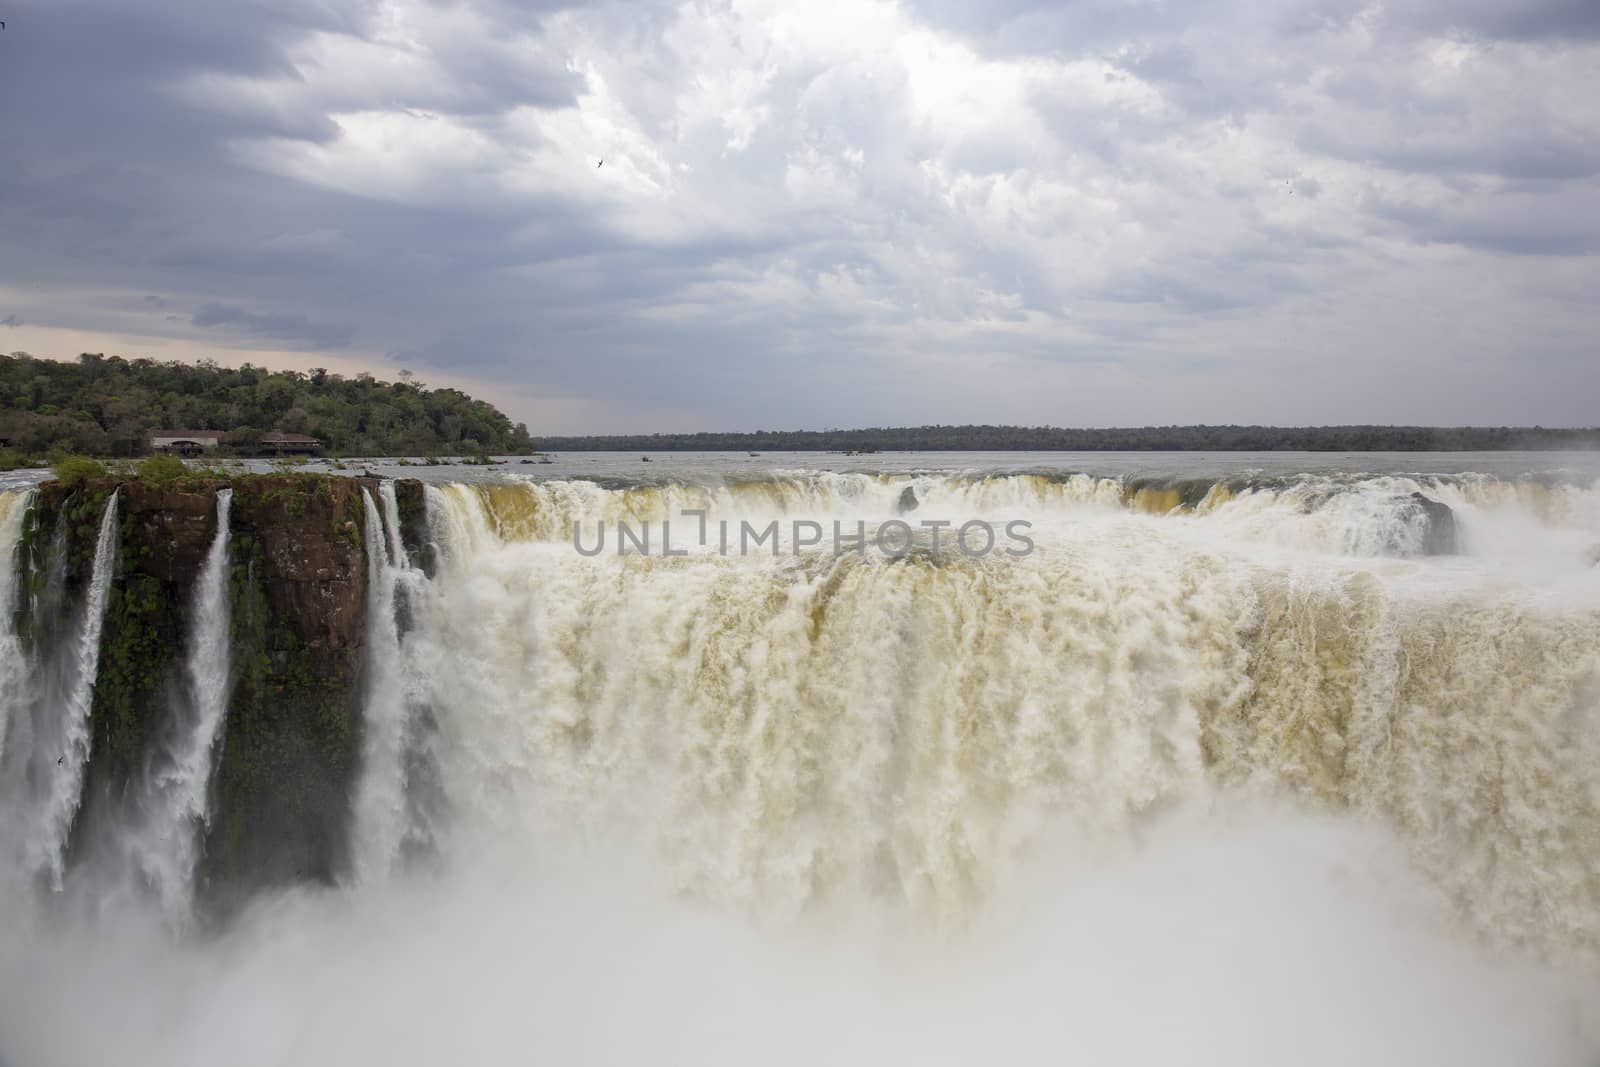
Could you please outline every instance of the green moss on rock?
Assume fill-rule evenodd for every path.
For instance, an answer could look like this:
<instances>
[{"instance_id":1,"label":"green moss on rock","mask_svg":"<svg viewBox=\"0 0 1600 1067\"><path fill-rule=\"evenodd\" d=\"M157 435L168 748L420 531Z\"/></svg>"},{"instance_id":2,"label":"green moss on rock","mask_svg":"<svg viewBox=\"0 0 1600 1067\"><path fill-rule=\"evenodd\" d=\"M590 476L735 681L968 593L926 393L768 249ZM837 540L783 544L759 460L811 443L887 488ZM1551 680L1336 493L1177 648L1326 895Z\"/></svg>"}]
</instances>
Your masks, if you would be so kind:
<instances>
[{"instance_id":1,"label":"green moss on rock","mask_svg":"<svg viewBox=\"0 0 1600 1067\"><path fill-rule=\"evenodd\" d=\"M101 515L112 491L119 489L119 571L110 591L93 705L89 793L114 804L144 767L181 684L193 588L215 533L215 493L226 485L234 490L230 560L232 690L201 873L214 901L227 901L265 884L334 879L341 868L360 737L359 687L366 598L362 489L367 480L282 472L233 478L191 477L156 480L90 480L74 487L46 482L23 526L26 603L42 591L59 544L63 594L59 617L71 617L88 582ZM422 486L400 490L404 526L421 530Z\"/></svg>"}]
</instances>

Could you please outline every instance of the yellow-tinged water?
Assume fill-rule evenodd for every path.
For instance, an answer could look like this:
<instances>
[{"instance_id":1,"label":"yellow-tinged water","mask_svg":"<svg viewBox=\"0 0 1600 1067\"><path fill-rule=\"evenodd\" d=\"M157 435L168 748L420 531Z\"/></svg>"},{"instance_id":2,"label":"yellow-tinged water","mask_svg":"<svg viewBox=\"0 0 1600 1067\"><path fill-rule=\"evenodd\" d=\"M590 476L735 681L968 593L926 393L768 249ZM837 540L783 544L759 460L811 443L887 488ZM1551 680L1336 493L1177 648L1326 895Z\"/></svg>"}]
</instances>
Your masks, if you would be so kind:
<instances>
[{"instance_id":1,"label":"yellow-tinged water","mask_svg":"<svg viewBox=\"0 0 1600 1067\"><path fill-rule=\"evenodd\" d=\"M1388 532L1359 536L1359 522L1388 522L1394 487L1307 511L1307 490L1213 490L1195 514L1178 518L1176 490L1124 497L1087 479L946 483L873 478L786 486L609 490L572 485L446 486L429 495L445 556L424 624L407 638L407 653L448 727L441 751L454 804L510 834L613 819L645 833L685 893L764 914L798 915L821 900L862 897L893 901L941 926L969 921L1057 826L1115 838L1195 799L1239 789L1371 818L1395 830L1462 919L1489 941L1591 958L1600 952L1600 579L1573 550L1590 530L1552 525L1555 512L1496 514L1490 507L1522 508L1523 495L1452 488L1469 554L1449 559L1396 558L1378 551ZM1021 557L795 555L579 556L570 543L570 522L656 522L684 506L743 516L893 514L907 485L923 500L905 519L957 512L1031 516L1038 550ZM1503 559L1499 524L1541 530L1549 560Z\"/></svg>"}]
</instances>

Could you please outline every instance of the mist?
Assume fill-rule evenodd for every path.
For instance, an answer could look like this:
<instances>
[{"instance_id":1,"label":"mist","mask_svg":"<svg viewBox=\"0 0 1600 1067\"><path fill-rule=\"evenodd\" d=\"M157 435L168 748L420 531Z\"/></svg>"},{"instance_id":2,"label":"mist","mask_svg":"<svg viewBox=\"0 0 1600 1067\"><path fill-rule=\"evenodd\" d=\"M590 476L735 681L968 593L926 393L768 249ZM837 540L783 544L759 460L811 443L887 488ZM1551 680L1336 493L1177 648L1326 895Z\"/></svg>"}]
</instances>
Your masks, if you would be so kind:
<instances>
[{"instance_id":1,"label":"mist","mask_svg":"<svg viewBox=\"0 0 1600 1067\"><path fill-rule=\"evenodd\" d=\"M32 912L27 900L8 900L8 912L33 921L7 924L0 974L0 1024L6 1064L424 1064L481 1062L771 1064L857 1063L1328 1064L1590 1064L1600 1044L1600 987L1515 953L1491 957L1456 930L1392 837L1358 821L1274 810L1236 799L1158 819L1136 843L1053 837L994 901L958 929L931 930L881 901L858 901L773 924L676 896L649 862L614 845L547 842L539 855L511 849L440 875L404 879L380 889L289 892L263 899L220 933L174 939L153 919Z\"/></svg>"}]
</instances>

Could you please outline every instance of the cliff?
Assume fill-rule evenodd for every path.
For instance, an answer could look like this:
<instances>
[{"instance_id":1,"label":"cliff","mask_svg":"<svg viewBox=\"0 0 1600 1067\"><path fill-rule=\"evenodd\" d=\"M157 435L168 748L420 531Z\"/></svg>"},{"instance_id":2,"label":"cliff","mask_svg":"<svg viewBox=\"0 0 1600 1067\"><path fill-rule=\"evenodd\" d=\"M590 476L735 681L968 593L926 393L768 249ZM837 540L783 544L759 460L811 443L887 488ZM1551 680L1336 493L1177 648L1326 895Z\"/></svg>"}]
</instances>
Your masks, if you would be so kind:
<instances>
[{"instance_id":1,"label":"cliff","mask_svg":"<svg viewBox=\"0 0 1600 1067\"><path fill-rule=\"evenodd\" d=\"M117 812L151 755L181 685L194 586L215 535L218 489L233 489L228 571L231 609L231 689L199 882L214 900L225 900L261 884L334 879L343 867L350 796L360 745L368 576L362 490L378 495L378 480L286 473L220 480L188 477L166 485L111 480L41 486L26 528L21 559L36 618L24 613L21 630L31 641L48 642L87 582L98 520L113 490L118 492L117 564L109 595L91 714L92 735L84 802L72 836L75 850ZM423 550L424 508L421 483L396 484L403 536L413 550Z\"/></svg>"}]
</instances>

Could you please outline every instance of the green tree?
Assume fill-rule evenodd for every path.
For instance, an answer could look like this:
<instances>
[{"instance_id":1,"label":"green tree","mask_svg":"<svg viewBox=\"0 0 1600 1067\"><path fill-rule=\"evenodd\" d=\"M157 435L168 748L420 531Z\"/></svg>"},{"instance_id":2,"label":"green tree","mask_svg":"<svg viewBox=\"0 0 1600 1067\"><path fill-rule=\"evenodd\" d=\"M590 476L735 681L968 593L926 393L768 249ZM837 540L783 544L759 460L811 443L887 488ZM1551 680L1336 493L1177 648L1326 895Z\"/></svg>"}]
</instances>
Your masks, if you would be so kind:
<instances>
[{"instance_id":1,"label":"green tree","mask_svg":"<svg viewBox=\"0 0 1600 1067\"><path fill-rule=\"evenodd\" d=\"M136 473L140 480L158 485L166 485L187 475L188 469L182 460L175 456L167 455L151 455L141 460L136 467Z\"/></svg>"},{"instance_id":2,"label":"green tree","mask_svg":"<svg viewBox=\"0 0 1600 1067\"><path fill-rule=\"evenodd\" d=\"M58 481L69 487L77 486L88 480L109 477L109 472L104 465L88 457L72 455L59 459L52 464L53 473Z\"/></svg>"},{"instance_id":3,"label":"green tree","mask_svg":"<svg viewBox=\"0 0 1600 1067\"><path fill-rule=\"evenodd\" d=\"M212 361L188 364L85 354L74 362L43 360L20 353L0 357L0 432L23 457L59 453L130 456L147 453L150 431L174 428L223 431L227 448L249 454L265 432L299 432L320 438L333 455L357 453L419 454L457 452L464 438L491 452L505 454L532 452L533 444L526 431L490 405L449 389L431 390L411 380L390 384L365 375L349 380L319 368L307 374L254 367L224 368Z\"/></svg>"}]
</instances>

